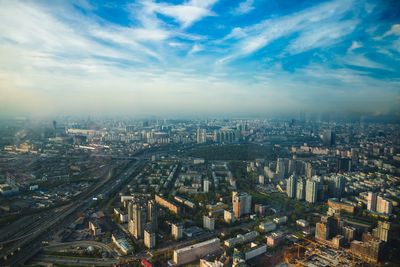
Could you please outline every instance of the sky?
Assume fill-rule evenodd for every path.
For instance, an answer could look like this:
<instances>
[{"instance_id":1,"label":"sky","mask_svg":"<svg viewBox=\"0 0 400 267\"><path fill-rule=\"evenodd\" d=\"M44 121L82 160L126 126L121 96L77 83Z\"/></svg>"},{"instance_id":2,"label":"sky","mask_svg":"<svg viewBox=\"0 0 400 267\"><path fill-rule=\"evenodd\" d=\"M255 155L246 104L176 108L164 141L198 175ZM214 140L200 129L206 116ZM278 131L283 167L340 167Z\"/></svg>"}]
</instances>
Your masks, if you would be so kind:
<instances>
[{"instance_id":1,"label":"sky","mask_svg":"<svg viewBox=\"0 0 400 267\"><path fill-rule=\"evenodd\" d=\"M187 0L158 1L154 0L118 1L34 1L0 0L0 114L37 114L41 115L80 114L109 114L172 116L253 115L263 116L274 113L331 112L381 115L386 114L400 114L400 0L336 0L332 1L280 0Z\"/></svg>"}]
</instances>

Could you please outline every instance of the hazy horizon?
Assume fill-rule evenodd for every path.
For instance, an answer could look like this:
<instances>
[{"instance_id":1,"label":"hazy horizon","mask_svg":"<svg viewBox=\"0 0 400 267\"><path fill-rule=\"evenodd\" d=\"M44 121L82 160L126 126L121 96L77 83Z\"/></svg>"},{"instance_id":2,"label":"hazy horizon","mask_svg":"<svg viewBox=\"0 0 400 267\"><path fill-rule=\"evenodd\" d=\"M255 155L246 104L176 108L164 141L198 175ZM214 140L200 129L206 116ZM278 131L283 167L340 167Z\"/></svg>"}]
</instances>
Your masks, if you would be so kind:
<instances>
[{"instance_id":1,"label":"hazy horizon","mask_svg":"<svg viewBox=\"0 0 400 267\"><path fill-rule=\"evenodd\" d=\"M251 0L233 1L221 0L159 1L146 0L109 2L83 1L0 1L0 115L26 115L41 116L85 114L155 116L163 117L174 116L261 116L269 114L329 113L340 114L392 115L400 116L400 1L367 1L363 0L309 1L273 1Z\"/></svg>"}]
</instances>

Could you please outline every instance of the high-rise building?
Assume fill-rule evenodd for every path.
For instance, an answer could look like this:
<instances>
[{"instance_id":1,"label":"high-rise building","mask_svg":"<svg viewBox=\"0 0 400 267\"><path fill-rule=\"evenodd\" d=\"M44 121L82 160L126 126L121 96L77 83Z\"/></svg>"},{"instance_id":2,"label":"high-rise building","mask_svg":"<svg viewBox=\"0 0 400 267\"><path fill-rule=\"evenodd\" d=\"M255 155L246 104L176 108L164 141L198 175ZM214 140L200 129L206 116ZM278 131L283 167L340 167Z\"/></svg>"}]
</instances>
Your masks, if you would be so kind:
<instances>
[{"instance_id":1,"label":"high-rise building","mask_svg":"<svg viewBox=\"0 0 400 267\"><path fill-rule=\"evenodd\" d=\"M220 129L222 130L214 131L214 142L223 143L231 143L236 141L236 136L235 131L234 131L230 129Z\"/></svg>"},{"instance_id":2,"label":"high-rise building","mask_svg":"<svg viewBox=\"0 0 400 267\"><path fill-rule=\"evenodd\" d=\"M276 169L276 173L280 179L287 177L288 173L288 168L289 160L285 158L278 158L277 161Z\"/></svg>"},{"instance_id":3,"label":"high-rise building","mask_svg":"<svg viewBox=\"0 0 400 267\"><path fill-rule=\"evenodd\" d=\"M306 191L305 200L310 203L316 203L317 199L318 186L318 182L308 179L306 182Z\"/></svg>"},{"instance_id":4,"label":"high-rise building","mask_svg":"<svg viewBox=\"0 0 400 267\"><path fill-rule=\"evenodd\" d=\"M377 238L382 241L388 242L390 240L391 236L390 237L391 224L390 222L382 221L378 221L378 226L374 229L373 230L373 235Z\"/></svg>"},{"instance_id":5,"label":"high-rise building","mask_svg":"<svg viewBox=\"0 0 400 267\"><path fill-rule=\"evenodd\" d=\"M211 181L210 181L206 179L203 181L203 192L208 193L210 189L211 185Z\"/></svg>"},{"instance_id":6,"label":"high-rise building","mask_svg":"<svg viewBox=\"0 0 400 267\"><path fill-rule=\"evenodd\" d=\"M151 230L151 228L149 228L144 231L144 243L147 248L151 249L155 247L156 245L156 233Z\"/></svg>"},{"instance_id":7,"label":"high-rise building","mask_svg":"<svg viewBox=\"0 0 400 267\"><path fill-rule=\"evenodd\" d=\"M377 193L372 192L368 192L367 201L367 209L370 211L376 211L377 205Z\"/></svg>"},{"instance_id":8,"label":"high-rise building","mask_svg":"<svg viewBox=\"0 0 400 267\"><path fill-rule=\"evenodd\" d=\"M224 221L229 224L234 222L235 221L235 217L233 211L229 210L224 210Z\"/></svg>"},{"instance_id":9,"label":"high-rise building","mask_svg":"<svg viewBox=\"0 0 400 267\"><path fill-rule=\"evenodd\" d=\"M239 218L242 216L251 212L251 195L248 194L243 192L238 192L234 191L233 193L232 191L232 200L233 210L235 218Z\"/></svg>"},{"instance_id":10,"label":"high-rise building","mask_svg":"<svg viewBox=\"0 0 400 267\"><path fill-rule=\"evenodd\" d=\"M325 130L323 133L323 142L324 146L334 146L336 142L335 137L335 132L331 130Z\"/></svg>"},{"instance_id":11,"label":"high-rise building","mask_svg":"<svg viewBox=\"0 0 400 267\"><path fill-rule=\"evenodd\" d=\"M201 128L197 129L197 133L196 136L197 142L198 144L205 143L206 143L206 130L204 129L199 129Z\"/></svg>"},{"instance_id":12,"label":"high-rise building","mask_svg":"<svg viewBox=\"0 0 400 267\"><path fill-rule=\"evenodd\" d=\"M307 178L310 178L315 175L315 170L314 170L311 162L307 162L305 165L305 174Z\"/></svg>"},{"instance_id":13,"label":"high-rise building","mask_svg":"<svg viewBox=\"0 0 400 267\"><path fill-rule=\"evenodd\" d=\"M156 200L149 200L147 206L147 210L148 220L151 224L151 228L153 232L157 232L158 230L158 206L155 201Z\"/></svg>"},{"instance_id":14,"label":"high-rise building","mask_svg":"<svg viewBox=\"0 0 400 267\"><path fill-rule=\"evenodd\" d=\"M136 238L138 239L143 237L144 233L144 227L147 219L146 208L145 206L139 203L134 203L132 206L132 219L129 220L128 225L128 229L131 234Z\"/></svg>"},{"instance_id":15,"label":"high-rise building","mask_svg":"<svg viewBox=\"0 0 400 267\"><path fill-rule=\"evenodd\" d=\"M377 196L376 209L377 212L380 213L387 214L391 214L392 212L392 202L388 200L381 196Z\"/></svg>"},{"instance_id":16,"label":"high-rise building","mask_svg":"<svg viewBox=\"0 0 400 267\"><path fill-rule=\"evenodd\" d=\"M342 197L343 193L344 193L346 181L344 177L340 175L333 175L335 176L328 177L328 188L330 196L333 197L339 198Z\"/></svg>"},{"instance_id":17,"label":"high-rise building","mask_svg":"<svg viewBox=\"0 0 400 267\"><path fill-rule=\"evenodd\" d=\"M296 190L296 199L300 200L304 200L305 198L305 184L304 180L300 179L297 181Z\"/></svg>"},{"instance_id":18,"label":"high-rise building","mask_svg":"<svg viewBox=\"0 0 400 267\"><path fill-rule=\"evenodd\" d=\"M296 194L297 178L295 174L292 174L287 180L287 188L286 186L287 196L290 198L295 198L296 196Z\"/></svg>"},{"instance_id":19,"label":"high-rise building","mask_svg":"<svg viewBox=\"0 0 400 267\"><path fill-rule=\"evenodd\" d=\"M172 235L175 240L178 240L182 238L183 234L183 224L181 223L174 223L176 224L172 224L171 229Z\"/></svg>"},{"instance_id":20,"label":"high-rise building","mask_svg":"<svg viewBox=\"0 0 400 267\"><path fill-rule=\"evenodd\" d=\"M213 231L215 228L215 219L211 217L207 216L204 215L203 218L203 227L206 229Z\"/></svg>"},{"instance_id":21,"label":"high-rise building","mask_svg":"<svg viewBox=\"0 0 400 267\"><path fill-rule=\"evenodd\" d=\"M351 172L352 170L352 160L349 158L339 158L338 161L338 172Z\"/></svg>"}]
</instances>

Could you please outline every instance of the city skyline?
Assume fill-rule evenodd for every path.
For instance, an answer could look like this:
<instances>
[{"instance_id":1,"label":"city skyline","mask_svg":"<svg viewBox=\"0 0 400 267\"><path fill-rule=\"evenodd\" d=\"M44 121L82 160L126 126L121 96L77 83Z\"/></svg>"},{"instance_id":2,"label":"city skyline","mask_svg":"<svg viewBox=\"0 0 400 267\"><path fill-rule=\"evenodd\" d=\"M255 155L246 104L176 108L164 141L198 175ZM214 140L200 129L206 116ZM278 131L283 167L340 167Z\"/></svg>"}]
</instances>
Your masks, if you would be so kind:
<instances>
[{"instance_id":1,"label":"city skyline","mask_svg":"<svg viewBox=\"0 0 400 267\"><path fill-rule=\"evenodd\" d=\"M254 0L232 1L223 0L183 1L143 1L118 2L80 1L60 1L53 3L42 1L0 1L0 114L60 115L65 114L123 114L181 116L202 115L206 116L230 114L243 116L258 114L308 112L333 112L378 115L389 114L399 116L400 75L399 70L400 38L399 1L356 1L348 0L326 1L297 1L295 6L289 1L268 1Z\"/></svg>"}]
</instances>

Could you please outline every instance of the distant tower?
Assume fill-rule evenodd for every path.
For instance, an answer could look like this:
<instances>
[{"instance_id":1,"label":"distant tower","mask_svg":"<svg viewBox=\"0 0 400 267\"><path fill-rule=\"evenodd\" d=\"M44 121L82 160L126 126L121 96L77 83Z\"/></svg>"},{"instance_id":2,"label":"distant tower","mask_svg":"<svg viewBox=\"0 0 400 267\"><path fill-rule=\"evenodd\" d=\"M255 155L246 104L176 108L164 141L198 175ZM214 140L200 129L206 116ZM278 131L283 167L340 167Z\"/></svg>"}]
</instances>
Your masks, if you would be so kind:
<instances>
[{"instance_id":1,"label":"distant tower","mask_svg":"<svg viewBox=\"0 0 400 267\"><path fill-rule=\"evenodd\" d=\"M54 136L57 137L57 123L54 119L52 122L54 131Z\"/></svg>"},{"instance_id":2,"label":"distant tower","mask_svg":"<svg viewBox=\"0 0 400 267\"><path fill-rule=\"evenodd\" d=\"M296 176L294 172L293 175L288 178L287 181L287 196L290 198L295 198L296 196L297 176L296 178Z\"/></svg>"}]
</instances>

